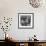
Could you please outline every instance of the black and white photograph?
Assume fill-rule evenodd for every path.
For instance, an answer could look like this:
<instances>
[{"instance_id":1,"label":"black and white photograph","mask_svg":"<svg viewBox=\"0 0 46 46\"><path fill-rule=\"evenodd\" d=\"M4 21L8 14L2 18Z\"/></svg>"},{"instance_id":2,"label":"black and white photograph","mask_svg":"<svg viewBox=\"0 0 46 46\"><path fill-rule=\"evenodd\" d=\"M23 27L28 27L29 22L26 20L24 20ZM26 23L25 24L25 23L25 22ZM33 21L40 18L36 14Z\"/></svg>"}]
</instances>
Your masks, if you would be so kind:
<instances>
[{"instance_id":1,"label":"black and white photograph","mask_svg":"<svg viewBox=\"0 0 46 46\"><path fill-rule=\"evenodd\" d=\"M22 28L26 29L30 29L34 27L34 14L32 13L19 13L18 16L18 28L24 29Z\"/></svg>"}]
</instances>

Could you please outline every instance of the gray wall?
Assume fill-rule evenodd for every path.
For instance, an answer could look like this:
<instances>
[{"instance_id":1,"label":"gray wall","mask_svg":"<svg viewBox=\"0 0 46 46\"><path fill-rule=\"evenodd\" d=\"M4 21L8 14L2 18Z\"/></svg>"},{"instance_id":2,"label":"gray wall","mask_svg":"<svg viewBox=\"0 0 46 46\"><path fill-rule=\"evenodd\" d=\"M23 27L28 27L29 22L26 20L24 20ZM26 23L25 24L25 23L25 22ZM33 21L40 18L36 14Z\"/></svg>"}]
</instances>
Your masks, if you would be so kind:
<instances>
[{"instance_id":1,"label":"gray wall","mask_svg":"<svg viewBox=\"0 0 46 46\"><path fill-rule=\"evenodd\" d=\"M41 7L37 8L33 8L29 3L29 0L0 0L0 19L4 17L4 16L8 17L12 17L13 18L12 23L12 25L10 31L7 32L9 33L15 38L18 40L26 40L30 38L28 37L32 37L35 33L37 35L37 39L42 40L46 40L46 32L45 34L46 30L46 21L45 23L46 19L46 5L44 3ZM18 29L18 13L34 13L34 29ZM0 28L0 39L4 39L4 35L3 37L4 34L2 30Z\"/></svg>"}]
</instances>

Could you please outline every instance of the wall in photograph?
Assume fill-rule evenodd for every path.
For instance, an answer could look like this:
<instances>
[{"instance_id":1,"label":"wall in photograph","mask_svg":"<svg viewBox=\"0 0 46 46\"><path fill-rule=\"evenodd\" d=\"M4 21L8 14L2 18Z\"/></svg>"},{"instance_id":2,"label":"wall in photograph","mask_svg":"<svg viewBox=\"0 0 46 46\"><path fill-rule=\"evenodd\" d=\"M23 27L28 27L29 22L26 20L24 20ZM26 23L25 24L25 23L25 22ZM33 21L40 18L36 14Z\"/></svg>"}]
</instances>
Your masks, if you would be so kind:
<instances>
[{"instance_id":1,"label":"wall in photograph","mask_svg":"<svg viewBox=\"0 0 46 46\"><path fill-rule=\"evenodd\" d=\"M13 18L12 23L12 25L10 31L7 32L12 35L16 40L28 40L29 38L30 36L30 38L35 34L37 37L37 39L42 40L46 40L46 5L45 4L41 5L44 7L34 8L29 4L29 0L0 0L0 19L2 20L4 18L1 18L5 16L8 17L12 17ZM18 29L18 13L34 13L34 28L32 29ZM5 39L1 36L4 34L2 30L0 28L0 39Z\"/></svg>"}]
</instances>

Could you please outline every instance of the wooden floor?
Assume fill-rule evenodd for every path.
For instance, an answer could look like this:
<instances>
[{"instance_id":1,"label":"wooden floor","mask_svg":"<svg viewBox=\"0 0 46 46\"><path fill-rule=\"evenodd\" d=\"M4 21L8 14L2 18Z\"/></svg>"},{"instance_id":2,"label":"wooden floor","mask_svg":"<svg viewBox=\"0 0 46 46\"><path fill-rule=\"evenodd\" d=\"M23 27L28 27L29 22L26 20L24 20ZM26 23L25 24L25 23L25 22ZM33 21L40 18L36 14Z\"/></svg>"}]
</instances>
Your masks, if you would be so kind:
<instances>
[{"instance_id":1,"label":"wooden floor","mask_svg":"<svg viewBox=\"0 0 46 46\"><path fill-rule=\"evenodd\" d=\"M24 45L23 46L46 46L46 41L29 41L31 42L25 41L18 41L14 42L2 40L0 40L0 46L21 46L23 43Z\"/></svg>"},{"instance_id":2,"label":"wooden floor","mask_svg":"<svg viewBox=\"0 0 46 46\"><path fill-rule=\"evenodd\" d=\"M16 45L5 44L4 42L0 42L0 46L14 46Z\"/></svg>"},{"instance_id":3,"label":"wooden floor","mask_svg":"<svg viewBox=\"0 0 46 46\"><path fill-rule=\"evenodd\" d=\"M6 43L5 41L0 41L0 46L17 46L15 45Z\"/></svg>"}]
</instances>

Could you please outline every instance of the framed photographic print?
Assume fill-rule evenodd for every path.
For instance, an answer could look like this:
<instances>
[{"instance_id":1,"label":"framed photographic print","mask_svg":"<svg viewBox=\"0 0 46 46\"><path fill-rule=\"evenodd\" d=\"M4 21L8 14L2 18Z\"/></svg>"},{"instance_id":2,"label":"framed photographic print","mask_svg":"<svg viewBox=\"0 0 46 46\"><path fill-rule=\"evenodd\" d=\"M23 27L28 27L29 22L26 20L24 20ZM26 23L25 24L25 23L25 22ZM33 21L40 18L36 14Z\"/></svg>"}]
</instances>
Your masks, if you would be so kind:
<instances>
[{"instance_id":1,"label":"framed photographic print","mask_svg":"<svg viewBox=\"0 0 46 46\"><path fill-rule=\"evenodd\" d=\"M34 13L18 13L18 28L21 29L30 29L34 28Z\"/></svg>"}]
</instances>

